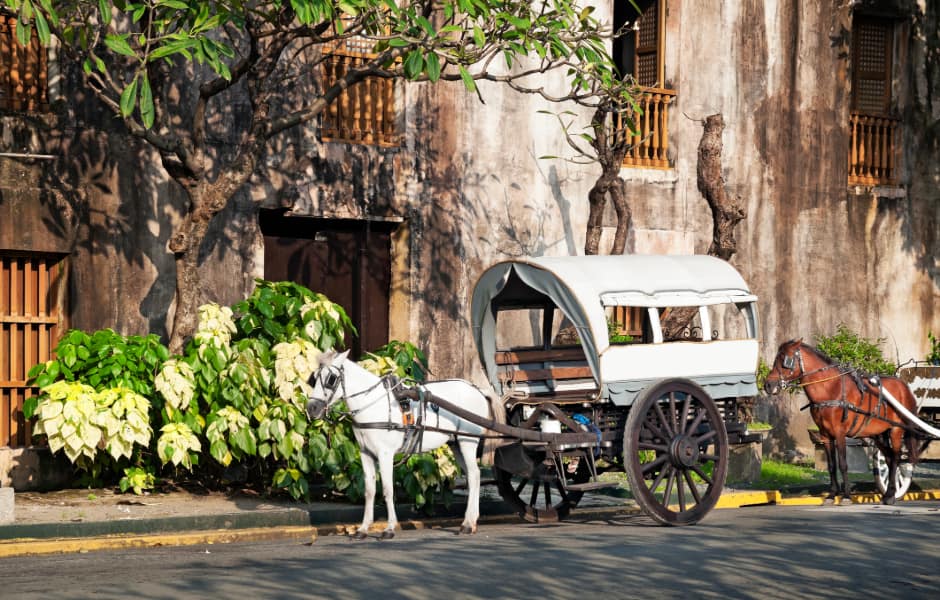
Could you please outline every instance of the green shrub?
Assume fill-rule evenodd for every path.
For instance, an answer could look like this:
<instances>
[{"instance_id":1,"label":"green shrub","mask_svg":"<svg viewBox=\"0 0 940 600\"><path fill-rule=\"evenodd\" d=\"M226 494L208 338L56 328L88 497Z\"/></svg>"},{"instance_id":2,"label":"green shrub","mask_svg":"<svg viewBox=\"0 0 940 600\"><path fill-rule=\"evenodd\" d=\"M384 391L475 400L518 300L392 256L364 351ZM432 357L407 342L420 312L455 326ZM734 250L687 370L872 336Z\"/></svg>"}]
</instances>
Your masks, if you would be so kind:
<instances>
[{"instance_id":1,"label":"green shrub","mask_svg":"<svg viewBox=\"0 0 940 600\"><path fill-rule=\"evenodd\" d=\"M896 365L884 358L880 346L884 343L885 339L879 339L874 341L861 337L843 324L838 324L835 334L829 335L817 334L817 348L838 363L853 367L867 373L886 375L893 375L896 371Z\"/></svg>"},{"instance_id":2,"label":"green shrub","mask_svg":"<svg viewBox=\"0 0 940 600\"><path fill-rule=\"evenodd\" d=\"M320 353L342 343L346 332L355 333L343 308L295 283L259 281L252 295L232 308L209 304L200 307L198 328L181 356L170 356L156 336L122 336L108 329L89 334L77 330L69 331L56 348L57 359L31 369L31 384L40 388L40 396L27 400L24 413L37 421L33 431L46 437L52 451L61 451L96 484L117 482L122 491L153 489L160 475L180 482L191 479L213 488L226 484L226 468L242 464L249 475L245 485L283 491L295 498L309 497L311 482L321 483L355 501L362 497L364 489L358 447L348 418L309 421L304 409L308 393L307 381ZM456 469L453 456L445 449L435 454L411 457L396 472L396 478L418 506L449 494ZM368 355L367 363L380 373L394 371L400 376L423 382L427 369L427 357L411 343L394 341Z\"/></svg>"}]
</instances>

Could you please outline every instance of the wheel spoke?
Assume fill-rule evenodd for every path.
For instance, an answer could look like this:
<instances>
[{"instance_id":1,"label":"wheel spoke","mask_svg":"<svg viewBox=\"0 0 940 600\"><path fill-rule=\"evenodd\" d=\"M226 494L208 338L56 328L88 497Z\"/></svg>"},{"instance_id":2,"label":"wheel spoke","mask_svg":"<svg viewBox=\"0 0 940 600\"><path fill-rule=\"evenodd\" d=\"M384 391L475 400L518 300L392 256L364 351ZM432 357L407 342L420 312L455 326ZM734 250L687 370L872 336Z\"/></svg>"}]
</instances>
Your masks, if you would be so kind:
<instances>
[{"instance_id":1,"label":"wheel spoke","mask_svg":"<svg viewBox=\"0 0 940 600\"><path fill-rule=\"evenodd\" d=\"M527 479L521 479L519 484L515 488L515 494L518 496L529 482L529 480Z\"/></svg>"},{"instance_id":2,"label":"wheel spoke","mask_svg":"<svg viewBox=\"0 0 940 600\"><path fill-rule=\"evenodd\" d=\"M638 448L642 450L654 450L658 452L668 452L668 446L663 444L654 444L650 442L642 442L642 441L638 443Z\"/></svg>"},{"instance_id":3,"label":"wheel spoke","mask_svg":"<svg viewBox=\"0 0 940 600\"><path fill-rule=\"evenodd\" d=\"M657 456L657 458L647 463L641 463L642 471L645 477L649 472L665 463L668 459L668 455L664 454Z\"/></svg>"},{"instance_id":4,"label":"wheel spoke","mask_svg":"<svg viewBox=\"0 0 940 600\"><path fill-rule=\"evenodd\" d=\"M677 474L676 481L676 485L680 512L686 512L686 503L684 487L683 482L683 475L687 472L683 470L679 470Z\"/></svg>"},{"instance_id":5,"label":"wheel spoke","mask_svg":"<svg viewBox=\"0 0 940 600\"><path fill-rule=\"evenodd\" d=\"M673 486L676 479L675 475L675 471L670 467L668 476L666 482L663 499L663 505L668 506L671 498Z\"/></svg>"},{"instance_id":6,"label":"wheel spoke","mask_svg":"<svg viewBox=\"0 0 940 600\"><path fill-rule=\"evenodd\" d=\"M679 426L677 419L677 415L675 397L675 392L671 391L669 395L669 416L671 420L671 425L672 431L676 432L680 431Z\"/></svg>"},{"instance_id":7,"label":"wheel spoke","mask_svg":"<svg viewBox=\"0 0 940 600\"><path fill-rule=\"evenodd\" d=\"M690 472L687 469L683 474L689 486L691 492L695 500L696 504L701 503L701 497L697 487L694 481Z\"/></svg>"},{"instance_id":8,"label":"wheel spoke","mask_svg":"<svg viewBox=\"0 0 940 600\"><path fill-rule=\"evenodd\" d=\"M692 435L696 431L698 427L706 416L707 416L704 407L700 407L696 412L696 416L689 426L684 432L688 435Z\"/></svg>"},{"instance_id":9,"label":"wheel spoke","mask_svg":"<svg viewBox=\"0 0 940 600\"><path fill-rule=\"evenodd\" d=\"M717 435L717 431L711 428L710 430L698 438L694 438L698 445L702 446L702 443L711 439Z\"/></svg>"},{"instance_id":10,"label":"wheel spoke","mask_svg":"<svg viewBox=\"0 0 940 600\"><path fill-rule=\"evenodd\" d=\"M538 482L533 482L531 492L529 504L531 506L535 506L537 501L539 491L539 487Z\"/></svg>"},{"instance_id":11,"label":"wheel spoke","mask_svg":"<svg viewBox=\"0 0 940 600\"><path fill-rule=\"evenodd\" d=\"M706 484L711 485L713 484L713 479L698 465L694 465L691 467L699 477L703 479Z\"/></svg>"},{"instance_id":12,"label":"wheel spoke","mask_svg":"<svg viewBox=\"0 0 940 600\"><path fill-rule=\"evenodd\" d=\"M667 419L662 410L662 407L658 401L654 405L656 414L660 424L666 431L666 436L661 436L667 439L671 439L675 435L673 430L671 429L670 424Z\"/></svg>"},{"instance_id":13,"label":"wheel spoke","mask_svg":"<svg viewBox=\"0 0 940 600\"><path fill-rule=\"evenodd\" d=\"M683 403L681 411L681 417L680 422L684 425L687 421L689 416L689 412L691 401L691 395L686 394ZM679 428L684 429L685 428Z\"/></svg>"},{"instance_id":14,"label":"wheel spoke","mask_svg":"<svg viewBox=\"0 0 940 600\"><path fill-rule=\"evenodd\" d=\"M667 463L660 471L655 478L651 484L648 489L649 489L654 493L657 488L661 485L663 479L667 474L672 467Z\"/></svg>"},{"instance_id":15,"label":"wheel spoke","mask_svg":"<svg viewBox=\"0 0 940 600\"><path fill-rule=\"evenodd\" d=\"M551 492L551 484L547 481L543 483L543 487L545 504L546 509L553 507Z\"/></svg>"}]
</instances>

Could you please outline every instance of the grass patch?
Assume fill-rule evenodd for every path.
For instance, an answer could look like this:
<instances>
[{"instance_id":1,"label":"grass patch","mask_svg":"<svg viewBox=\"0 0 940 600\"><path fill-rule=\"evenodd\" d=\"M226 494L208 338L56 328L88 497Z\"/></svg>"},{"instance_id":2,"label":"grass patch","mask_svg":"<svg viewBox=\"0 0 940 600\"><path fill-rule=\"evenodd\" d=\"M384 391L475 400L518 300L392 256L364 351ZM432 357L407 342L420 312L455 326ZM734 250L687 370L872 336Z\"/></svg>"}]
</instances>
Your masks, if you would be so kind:
<instances>
[{"instance_id":1,"label":"grass patch","mask_svg":"<svg viewBox=\"0 0 940 600\"><path fill-rule=\"evenodd\" d=\"M790 487L810 486L820 484L829 484L829 472L816 470L812 464L796 464L764 459L762 463L760 480L740 486L753 489L774 489ZM872 475L868 473L848 473L849 482L863 481L872 481Z\"/></svg>"}]
</instances>

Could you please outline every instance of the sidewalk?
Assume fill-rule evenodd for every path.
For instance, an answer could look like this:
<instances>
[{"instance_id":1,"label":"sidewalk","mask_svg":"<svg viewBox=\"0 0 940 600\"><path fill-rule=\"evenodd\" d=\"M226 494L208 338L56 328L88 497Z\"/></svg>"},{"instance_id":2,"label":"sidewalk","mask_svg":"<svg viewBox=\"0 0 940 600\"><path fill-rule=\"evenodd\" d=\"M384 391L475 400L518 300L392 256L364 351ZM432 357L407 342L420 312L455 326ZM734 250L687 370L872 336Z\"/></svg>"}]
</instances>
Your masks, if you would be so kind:
<instances>
[{"instance_id":1,"label":"sidewalk","mask_svg":"<svg viewBox=\"0 0 940 600\"><path fill-rule=\"evenodd\" d=\"M281 539L311 543L320 535L351 533L361 522L363 506L339 502L298 503L285 498L269 499L243 494L173 492L145 495L117 494L110 490L66 490L46 493L26 492L15 494L13 524L0 525L0 558L36 554L82 552L117 548L205 544ZM789 490L742 490L726 488L716 509L765 504L822 504L825 486ZM641 512L625 490L616 489L611 493L586 493L572 518L602 519ZM434 515L414 511L410 505L400 503L396 508L402 529L457 528L461 522L465 505L459 495L451 507L437 509ZM519 521L518 516L497 495L495 486L483 486L480 525ZM916 489L905 496L906 500L940 500L940 481L920 482L915 481ZM856 484L857 493L852 495L855 502L880 502L880 497L865 485ZM385 509L377 505L375 530L384 529Z\"/></svg>"}]
</instances>

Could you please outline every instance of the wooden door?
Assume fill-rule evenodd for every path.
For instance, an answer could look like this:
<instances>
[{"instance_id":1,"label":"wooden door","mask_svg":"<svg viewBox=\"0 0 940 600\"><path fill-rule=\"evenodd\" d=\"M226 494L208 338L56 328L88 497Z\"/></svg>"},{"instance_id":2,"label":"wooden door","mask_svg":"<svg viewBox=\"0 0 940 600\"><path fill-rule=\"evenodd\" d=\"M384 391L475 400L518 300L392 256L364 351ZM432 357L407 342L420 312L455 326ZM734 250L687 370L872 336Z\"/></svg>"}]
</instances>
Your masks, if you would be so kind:
<instances>
[{"instance_id":1,"label":"wooden door","mask_svg":"<svg viewBox=\"0 0 940 600\"><path fill-rule=\"evenodd\" d=\"M365 351L374 350L388 342L391 269L391 235L394 225L359 220L338 220L285 216L277 211L261 211L260 220L265 249L264 278L273 281L293 281L325 295L346 310L358 332L358 337L347 335L346 346L357 360Z\"/></svg>"}]
</instances>

